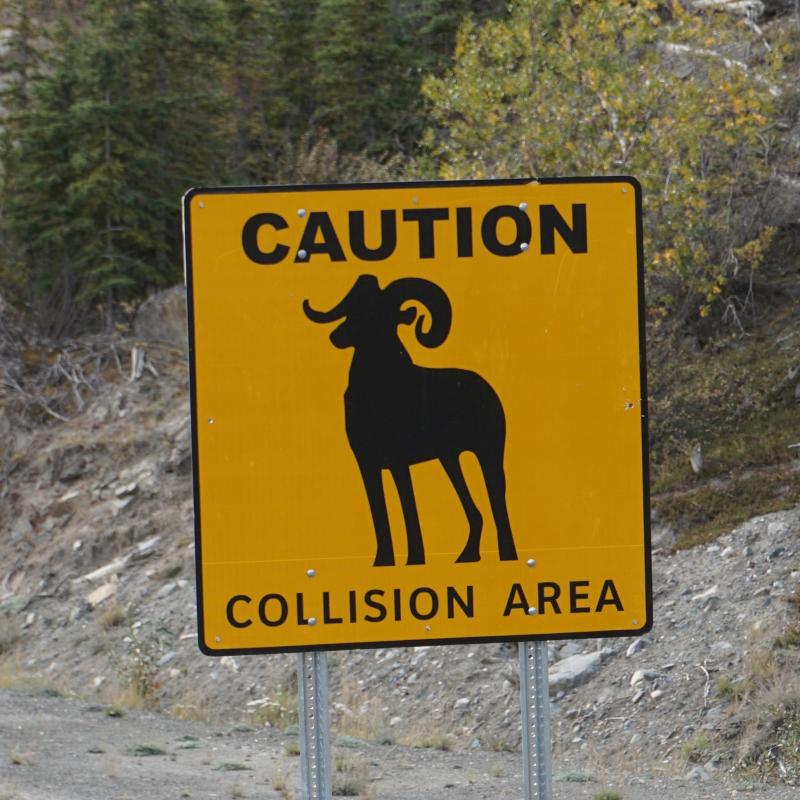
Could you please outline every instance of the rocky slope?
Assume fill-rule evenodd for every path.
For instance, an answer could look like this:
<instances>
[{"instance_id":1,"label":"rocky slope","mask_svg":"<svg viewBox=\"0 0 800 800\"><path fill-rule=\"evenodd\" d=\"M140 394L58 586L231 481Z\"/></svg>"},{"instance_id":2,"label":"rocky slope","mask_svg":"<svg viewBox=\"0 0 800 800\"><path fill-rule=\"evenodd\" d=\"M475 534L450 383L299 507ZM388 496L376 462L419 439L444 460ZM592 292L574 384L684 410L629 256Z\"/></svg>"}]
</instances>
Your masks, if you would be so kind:
<instances>
[{"instance_id":1,"label":"rocky slope","mask_svg":"<svg viewBox=\"0 0 800 800\"><path fill-rule=\"evenodd\" d=\"M167 344L122 341L75 345L62 359L70 379L56 376L59 353L29 342L4 349L5 393L0 399L0 477L0 686L48 686L100 702L157 707L176 717L286 726L294 722L294 656L204 657L196 646L189 420L184 352ZM555 752L579 771L604 763L630 770L658 770L703 779L741 764L757 774L788 782L800 780L800 619L800 509L755 518L707 546L672 553L667 530L656 529L654 559L655 626L644 638L557 642L550 647ZM504 750L519 747L516 648L500 644L339 652L329 655L333 721L339 733L366 740L444 747ZM41 373L43 359L51 375L37 405L31 375ZM82 365L83 382L75 378L74 365Z\"/></svg>"}]
</instances>

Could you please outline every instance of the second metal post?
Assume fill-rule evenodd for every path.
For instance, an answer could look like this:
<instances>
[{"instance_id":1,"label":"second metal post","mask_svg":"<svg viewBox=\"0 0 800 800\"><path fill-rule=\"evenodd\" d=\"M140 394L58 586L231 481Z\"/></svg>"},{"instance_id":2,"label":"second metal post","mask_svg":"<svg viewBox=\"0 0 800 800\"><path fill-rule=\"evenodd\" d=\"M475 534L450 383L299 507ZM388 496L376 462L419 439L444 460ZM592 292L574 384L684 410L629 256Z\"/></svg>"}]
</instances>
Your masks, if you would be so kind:
<instances>
[{"instance_id":1,"label":"second metal post","mask_svg":"<svg viewBox=\"0 0 800 800\"><path fill-rule=\"evenodd\" d=\"M551 734L550 729L550 709L548 675L548 650L546 641L519 642L519 663L523 766L524 800L552 800Z\"/></svg>"}]
</instances>

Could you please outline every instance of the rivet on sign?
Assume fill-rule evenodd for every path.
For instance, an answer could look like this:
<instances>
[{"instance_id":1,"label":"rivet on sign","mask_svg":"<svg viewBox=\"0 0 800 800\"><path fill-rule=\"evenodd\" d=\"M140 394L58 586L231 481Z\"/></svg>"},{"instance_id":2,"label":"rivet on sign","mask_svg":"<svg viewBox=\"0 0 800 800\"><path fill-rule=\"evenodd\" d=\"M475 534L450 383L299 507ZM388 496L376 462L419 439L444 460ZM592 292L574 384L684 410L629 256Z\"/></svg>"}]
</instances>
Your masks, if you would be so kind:
<instances>
[{"instance_id":1,"label":"rivet on sign","mask_svg":"<svg viewBox=\"0 0 800 800\"><path fill-rule=\"evenodd\" d=\"M523 202L519 204L519 206L520 210L525 211L527 210L528 206L527 202Z\"/></svg>"},{"instance_id":2,"label":"rivet on sign","mask_svg":"<svg viewBox=\"0 0 800 800\"><path fill-rule=\"evenodd\" d=\"M304 260L306 259L308 254L307 253L304 249L300 249L297 254L297 256L300 260Z\"/></svg>"},{"instance_id":3,"label":"rivet on sign","mask_svg":"<svg viewBox=\"0 0 800 800\"><path fill-rule=\"evenodd\" d=\"M527 242L524 242L520 243L520 250L524 252L525 251L528 249L529 245Z\"/></svg>"},{"instance_id":4,"label":"rivet on sign","mask_svg":"<svg viewBox=\"0 0 800 800\"><path fill-rule=\"evenodd\" d=\"M219 635L215 637L215 642L219 643L220 641L221 643L221 638Z\"/></svg>"},{"instance_id":5,"label":"rivet on sign","mask_svg":"<svg viewBox=\"0 0 800 800\"><path fill-rule=\"evenodd\" d=\"M527 560L527 565L530 567L534 567L536 563L536 560L532 558L531 558Z\"/></svg>"},{"instance_id":6,"label":"rivet on sign","mask_svg":"<svg viewBox=\"0 0 800 800\"><path fill-rule=\"evenodd\" d=\"M627 401L624 406L625 410L630 410L634 408L634 403Z\"/></svg>"},{"instance_id":7,"label":"rivet on sign","mask_svg":"<svg viewBox=\"0 0 800 800\"><path fill-rule=\"evenodd\" d=\"M309 568L306 573L308 577L314 577L316 573L314 568Z\"/></svg>"},{"instance_id":8,"label":"rivet on sign","mask_svg":"<svg viewBox=\"0 0 800 800\"><path fill-rule=\"evenodd\" d=\"M633 619L632 622L635 626L636 625L638 624L638 620L637 619Z\"/></svg>"},{"instance_id":9,"label":"rivet on sign","mask_svg":"<svg viewBox=\"0 0 800 800\"><path fill-rule=\"evenodd\" d=\"M426 631L431 631L431 627L430 625L426 625L425 628Z\"/></svg>"},{"instance_id":10,"label":"rivet on sign","mask_svg":"<svg viewBox=\"0 0 800 800\"><path fill-rule=\"evenodd\" d=\"M627 187L622 187L622 193L627 193Z\"/></svg>"},{"instance_id":11,"label":"rivet on sign","mask_svg":"<svg viewBox=\"0 0 800 800\"><path fill-rule=\"evenodd\" d=\"M202 201L198 203L199 208L204 208L205 206L204 201L203 203Z\"/></svg>"},{"instance_id":12,"label":"rivet on sign","mask_svg":"<svg viewBox=\"0 0 800 800\"><path fill-rule=\"evenodd\" d=\"M537 609L534 607L529 607L527 611L528 615L534 615L537 613Z\"/></svg>"},{"instance_id":13,"label":"rivet on sign","mask_svg":"<svg viewBox=\"0 0 800 800\"><path fill-rule=\"evenodd\" d=\"M213 425L215 421L213 418L209 418L208 420L208 424Z\"/></svg>"},{"instance_id":14,"label":"rivet on sign","mask_svg":"<svg viewBox=\"0 0 800 800\"><path fill-rule=\"evenodd\" d=\"M306 211L304 208L300 208L297 212L297 215L302 218L303 217L306 215Z\"/></svg>"},{"instance_id":15,"label":"rivet on sign","mask_svg":"<svg viewBox=\"0 0 800 800\"><path fill-rule=\"evenodd\" d=\"M315 617L310 617L308 620L308 625L312 626L316 625L317 620L316 619Z\"/></svg>"}]
</instances>

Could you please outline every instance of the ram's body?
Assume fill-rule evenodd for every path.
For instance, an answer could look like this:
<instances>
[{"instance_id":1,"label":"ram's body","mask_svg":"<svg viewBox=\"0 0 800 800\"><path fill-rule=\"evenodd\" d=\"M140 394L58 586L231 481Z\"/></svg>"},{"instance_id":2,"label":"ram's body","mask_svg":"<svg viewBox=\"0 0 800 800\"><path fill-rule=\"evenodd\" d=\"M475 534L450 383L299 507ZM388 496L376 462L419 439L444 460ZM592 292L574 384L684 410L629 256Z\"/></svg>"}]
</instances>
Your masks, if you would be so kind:
<instances>
[{"instance_id":1,"label":"ram's body","mask_svg":"<svg viewBox=\"0 0 800 800\"><path fill-rule=\"evenodd\" d=\"M424 549L408 466L431 460L440 460L462 504L469 523L469 536L458 562L479 561L483 517L471 497L458 461L462 452L473 452L481 465L497 529L499 555L503 561L517 558L506 507L503 462L505 438L505 417L499 397L479 374L461 369L434 369L415 365L396 332L398 324L411 324L417 316L413 309L400 309L404 301L416 300L428 306L433 318L429 331L423 331L421 317L416 324L417 339L428 348L440 345L449 333L451 314L449 301L439 286L420 279L402 279L381 290L374 276L361 276L345 298L330 312L317 312L304 302L305 314L316 323L343 320L330 336L335 347L355 349L344 399L347 437L364 481L377 538L376 566L394 565L394 553L380 471L389 469L396 483L406 525L409 564L425 564Z\"/></svg>"}]
</instances>

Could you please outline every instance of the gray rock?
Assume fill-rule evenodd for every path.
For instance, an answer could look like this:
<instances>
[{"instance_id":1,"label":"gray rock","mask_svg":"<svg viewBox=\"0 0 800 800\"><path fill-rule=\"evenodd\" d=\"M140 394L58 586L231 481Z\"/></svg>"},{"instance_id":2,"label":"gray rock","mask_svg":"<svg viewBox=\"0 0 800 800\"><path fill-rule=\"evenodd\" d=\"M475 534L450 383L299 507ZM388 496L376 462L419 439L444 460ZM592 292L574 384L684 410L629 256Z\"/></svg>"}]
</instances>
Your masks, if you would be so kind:
<instances>
[{"instance_id":1,"label":"gray rock","mask_svg":"<svg viewBox=\"0 0 800 800\"><path fill-rule=\"evenodd\" d=\"M706 601L713 597L716 597L718 593L718 587L716 584L708 589L691 597L692 602L699 602Z\"/></svg>"},{"instance_id":2,"label":"gray rock","mask_svg":"<svg viewBox=\"0 0 800 800\"><path fill-rule=\"evenodd\" d=\"M649 642L645 637L641 637L634 640L629 646L626 651L626 656L630 657L639 652L645 648Z\"/></svg>"},{"instance_id":3,"label":"gray rock","mask_svg":"<svg viewBox=\"0 0 800 800\"><path fill-rule=\"evenodd\" d=\"M789 527L786 521L781 520L770 522L767 526L767 535L770 537L777 537L788 533Z\"/></svg>"},{"instance_id":4,"label":"gray rock","mask_svg":"<svg viewBox=\"0 0 800 800\"><path fill-rule=\"evenodd\" d=\"M711 648L711 654L715 657L720 657L728 655L734 651L734 647L729 642L721 640L714 643Z\"/></svg>"},{"instance_id":5,"label":"gray rock","mask_svg":"<svg viewBox=\"0 0 800 800\"><path fill-rule=\"evenodd\" d=\"M604 654L600 651L588 654L579 654L570 656L557 662L549 668L549 684L551 691L570 688L584 682L598 670Z\"/></svg>"},{"instance_id":6,"label":"gray rock","mask_svg":"<svg viewBox=\"0 0 800 800\"><path fill-rule=\"evenodd\" d=\"M703 767L695 766L686 774L685 779L692 781L704 781L709 779L710 775L705 771Z\"/></svg>"},{"instance_id":7,"label":"gray rock","mask_svg":"<svg viewBox=\"0 0 800 800\"><path fill-rule=\"evenodd\" d=\"M139 308L135 316L133 326L135 335L143 340L164 342L183 349L188 349L187 317L185 291L183 286L176 286L150 296Z\"/></svg>"},{"instance_id":8,"label":"gray rock","mask_svg":"<svg viewBox=\"0 0 800 800\"><path fill-rule=\"evenodd\" d=\"M659 677L659 673L654 671L641 669L634 672L630 680L630 685L634 686L644 681L652 681Z\"/></svg>"}]
</instances>

